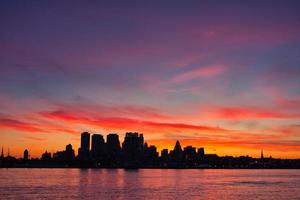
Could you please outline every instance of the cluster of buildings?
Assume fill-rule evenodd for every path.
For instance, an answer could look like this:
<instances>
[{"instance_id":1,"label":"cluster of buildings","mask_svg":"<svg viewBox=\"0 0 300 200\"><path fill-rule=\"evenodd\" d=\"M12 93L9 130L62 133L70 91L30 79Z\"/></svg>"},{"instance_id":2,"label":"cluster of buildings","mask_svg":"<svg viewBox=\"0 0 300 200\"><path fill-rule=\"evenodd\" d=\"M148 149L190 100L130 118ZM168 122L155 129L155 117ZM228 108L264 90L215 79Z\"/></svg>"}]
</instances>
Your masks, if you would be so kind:
<instances>
[{"instance_id":1,"label":"cluster of buildings","mask_svg":"<svg viewBox=\"0 0 300 200\"><path fill-rule=\"evenodd\" d=\"M205 154L204 148L196 148L192 146L181 147L180 142L176 141L173 150L163 149L159 155L156 146L145 144L143 134L135 132L127 132L121 145L118 134L112 133L106 136L106 143L102 134L91 134L85 131L81 135L81 141L77 156L71 144L66 145L65 150L56 152L52 154L46 151L39 159L30 158L28 150L24 150L24 155L22 159L17 159L9 155L4 157L2 147L2 153L0 157L0 167L84 167L107 168L300 168L300 159L281 159L265 158L262 151L260 158L254 158L247 156L234 157L230 156L226 156L220 157L215 154Z\"/></svg>"},{"instance_id":2,"label":"cluster of buildings","mask_svg":"<svg viewBox=\"0 0 300 200\"><path fill-rule=\"evenodd\" d=\"M166 167L170 166L175 167L180 167L188 165L190 167L196 167L204 158L204 148L195 149L195 147L189 146L182 148L178 140L173 150L163 149L161 152L160 157L156 147L157 146L145 144L143 134L135 132L127 132L124 139L123 143L121 144L119 139L119 135L114 133L108 134L105 141L103 135L99 134L91 134L87 132L81 133L81 141L77 157L76 156L71 144L67 145L64 151L59 151L53 154L52 158L50 153L46 151L42 156L41 161L54 161L58 163L66 163L70 165L90 166L99 167L123 167L127 168L144 167Z\"/></svg>"}]
</instances>

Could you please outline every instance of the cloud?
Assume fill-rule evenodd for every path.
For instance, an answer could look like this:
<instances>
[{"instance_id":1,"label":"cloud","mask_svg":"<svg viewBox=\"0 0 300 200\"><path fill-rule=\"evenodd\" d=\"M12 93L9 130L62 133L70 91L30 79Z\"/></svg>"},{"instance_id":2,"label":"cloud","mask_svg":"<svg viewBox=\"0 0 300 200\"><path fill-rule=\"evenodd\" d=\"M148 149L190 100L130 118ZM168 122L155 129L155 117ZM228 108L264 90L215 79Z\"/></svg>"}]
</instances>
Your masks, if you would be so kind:
<instances>
[{"instance_id":1,"label":"cloud","mask_svg":"<svg viewBox=\"0 0 300 200\"><path fill-rule=\"evenodd\" d=\"M187 71L177 75L171 79L171 82L178 83L193 80L199 78L208 78L219 75L225 71L226 67L223 65L208 65L210 66L205 66Z\"/></svg>"},{"instance_id":2,"label":"cloud","mask_svg":"<svg viewBox=\"0 0 300 200\"><path fill-rule=\"evenodd\" d=\"M300 119L300 114L298 113L289 113L277 111L274 109L263 108L255 107L214 107L209 109L212 115L218 118L225 119Z\"/></svg>"},{"instance_id":3,"label":"cloud","mask_svg":"<svg viewBox=\"0 0 300 200\"><path fill-rule=\"evenodd\" d=\"M37 125L38 124L35 124L27 122L23 122L18 120L5 118L0 118L0 127L5 128L12 128L20 131L31 132L44 132L44 130L39 128Z\"/></svg>"},{"instance_id":4,"label":"cloud","mask_svg":"<svg viewBox=\"0 0 300 200\"><path fill-rule=\"evenodd\" d=\"M13 129L17 131L29 133L54 133L52 132L59 133L65 133L69 134L78 135L78 131L74 130L74 129L57 124L55 124L47 122L42 122L38 119L31 119L31 121L36 121L33 123L34 122L29 122L26 118L22 121L18 119L12 119L7 117L5 118L0 118L0 128L9 129Z\"/></svg>"},{"instance_id":5,"label":"cloud","mask_svg":"<svg viewBox=\"0 0 300 200\"><path fill-rule=\"evenodd\" d=\"M60 110L48 112L43 112L37 113L41 116L51 120L62 121L68 124L83 124L90 125L102 128L112 129L127 130L138 130L136 131L151 130L157 132L173 131L178 130L184 131L185 130L203 131L210 132L228 132L230 131L222 128L202 125L194 125L182 123L171 123L151 121L134 119L129 118L115 117L88 116L83 113L77 113L75 114L71 112Z\"/></svg>"},{"instance_id":6,"label":"cloud","mask_svg":"<svg viewBox=\"0 0 300 200\"><path fill-rule=\"evenodd\" d=\"M44 139L46 138L35 137L29 136L24 137L29 140L42 141L46 140Z\"/></svg>"}]
</instances>

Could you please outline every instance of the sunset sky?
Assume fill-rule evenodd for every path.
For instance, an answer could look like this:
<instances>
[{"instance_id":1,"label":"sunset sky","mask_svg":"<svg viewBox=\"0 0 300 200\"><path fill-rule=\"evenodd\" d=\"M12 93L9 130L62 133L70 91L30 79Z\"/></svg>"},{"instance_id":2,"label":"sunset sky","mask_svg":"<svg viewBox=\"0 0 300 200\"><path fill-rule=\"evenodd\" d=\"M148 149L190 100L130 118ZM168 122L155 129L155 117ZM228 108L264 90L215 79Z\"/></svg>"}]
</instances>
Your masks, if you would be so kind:
<instances>
[{"instance_id":1,"label":"sunset sky","mask_svg":"<svg viewBox=\"0 0 300 200\"><path fill-rule=\"evenodd\" d=\"M3 145L5 155L10 147L10 154L17 157L22 156L24 149L28 149L31 157L40 157L43 152L47 150L52 152L64 149L67 144L71 143L76 152L79 146L81 132L86 131L106 135L112 132L118 133L122 143L125 132L136 131L144 133L146 142L156 145L159 151L163 148L173 148L177 139L185 146L189 144L198 147L205 147L207 153L215 153L219 155L247 155L259 158L261 149L269 156L284 158L300 158L300 2L292 0L270 1L120 1L95 2L77 1L7 1L0 1L0 149Z\"/></svg>"}]
</instances>

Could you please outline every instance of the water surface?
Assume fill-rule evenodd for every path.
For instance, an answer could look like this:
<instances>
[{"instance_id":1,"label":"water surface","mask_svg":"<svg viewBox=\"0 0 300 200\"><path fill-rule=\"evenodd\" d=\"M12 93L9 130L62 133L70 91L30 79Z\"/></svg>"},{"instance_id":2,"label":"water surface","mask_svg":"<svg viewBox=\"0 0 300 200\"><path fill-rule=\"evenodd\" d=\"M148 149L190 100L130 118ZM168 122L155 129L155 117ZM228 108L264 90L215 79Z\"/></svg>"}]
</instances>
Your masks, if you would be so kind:
<instances>
[{"instance_id":1,"label":"water surface","mask_svg":"<svg viewBox=\"0 0 300 200\"><path fill-rule=\"evenodd\" d=\"M0 169L0 199L107 199L229 199L233 200L238 199L270 199L274 200L291 199L300 199L300 170L203 170L144 169L136 170L109 169Z\"/></svg>"}]
</instances>

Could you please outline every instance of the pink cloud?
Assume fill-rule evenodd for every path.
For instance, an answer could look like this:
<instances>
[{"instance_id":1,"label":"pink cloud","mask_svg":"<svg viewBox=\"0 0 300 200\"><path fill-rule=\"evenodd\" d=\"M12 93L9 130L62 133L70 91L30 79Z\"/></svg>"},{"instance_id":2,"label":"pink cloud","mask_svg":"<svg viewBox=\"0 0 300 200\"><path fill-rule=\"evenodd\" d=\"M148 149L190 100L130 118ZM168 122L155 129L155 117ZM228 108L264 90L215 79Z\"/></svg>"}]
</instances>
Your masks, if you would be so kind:
<instances>
[{"instance_id":1,"label":"pink cloud","mask_svg":"<svg viewBox=\"0 0 300 200\"><path fill-rule=\"evenodd\" d=\"M147 131L151 130L154 133L159 133L171 131L182 130L182 131L187 130L201 131L214 132L230 132L230 130L225 129L217 127L201 125L196 125L181 123L172 123L160 122L144 120L139 120L130 118L114 117L89 116L88 117L84 114L80 112L80 115L65 111L59 110L58 111L48 112L40 112L39 115L45 118L57 121L61 121L67 124L75 124L88 125L96 127L105 128L113 130L130 130Z\"/></svg>"},{"instance_id":2,"label":"pink cloud","mask_svg":"<svg viewBox=\"0 0 300 200\"><path fill-rule=\"evenodd\" d=\"M209 109L213 116L217 118L228 119L300 119L300 113L289 113L285 112L277 111L273 109L264 108L252 107L214 107L216 108L211 108Z\"/></svg>"},{"instance_id":3,"label":"pink cloud","mask_svg":"<svg viewBox=\"0 0 300 200\"><path fill-rule=\"evenodd\" d=\"M172 82L183 82L196 79L199 78L208 78L222 74L225 70L227 68L223 65L209 65L211 66L206 66L195 69L179 74L174 77L173 76Z\"/></svg>"},{"instance_id":4,"label":"pink cloud","mask_svg":"<svg viewBox=\"0 0 300 200\"><path fill-rule=\"evenodd\" d=\"M10 128L21 131L30 132L44 132L43 129L39 128L36 124L27 122L23 122L18 120L5 118L1 118L0 121L0 127L3 128Z\"/></svg>"}]
</instances>

